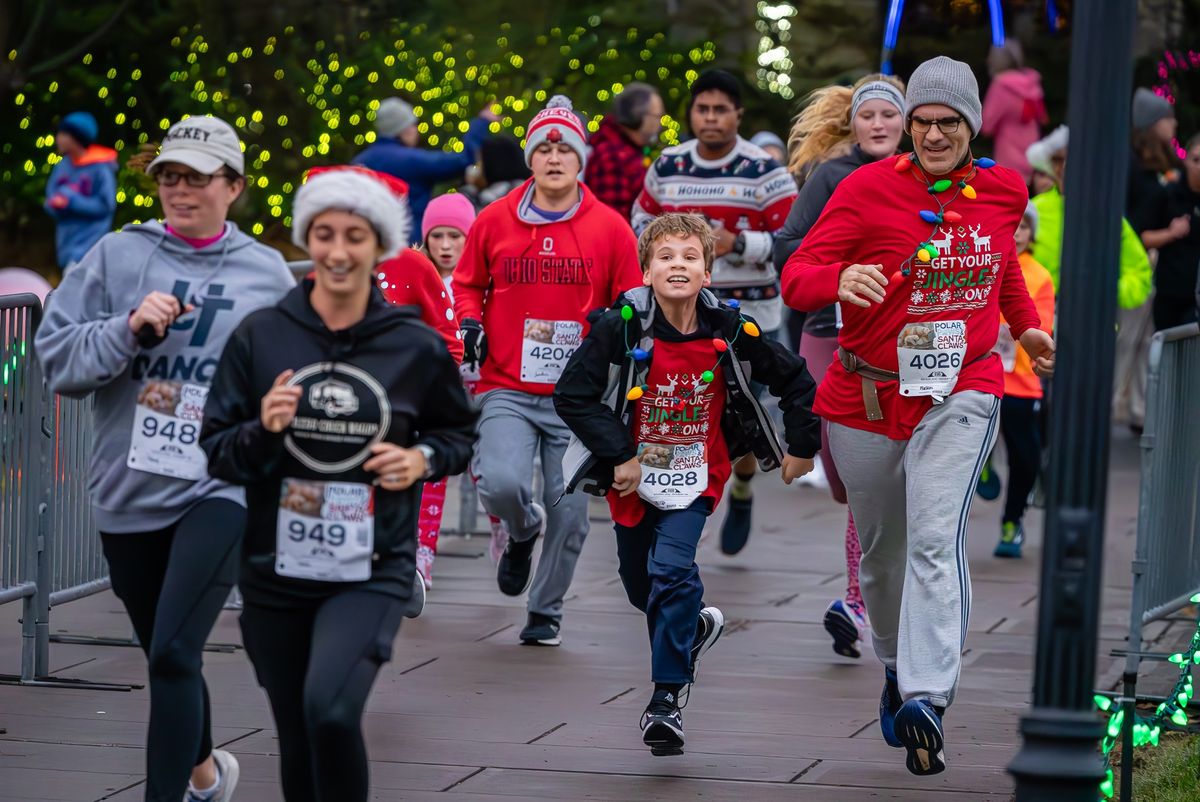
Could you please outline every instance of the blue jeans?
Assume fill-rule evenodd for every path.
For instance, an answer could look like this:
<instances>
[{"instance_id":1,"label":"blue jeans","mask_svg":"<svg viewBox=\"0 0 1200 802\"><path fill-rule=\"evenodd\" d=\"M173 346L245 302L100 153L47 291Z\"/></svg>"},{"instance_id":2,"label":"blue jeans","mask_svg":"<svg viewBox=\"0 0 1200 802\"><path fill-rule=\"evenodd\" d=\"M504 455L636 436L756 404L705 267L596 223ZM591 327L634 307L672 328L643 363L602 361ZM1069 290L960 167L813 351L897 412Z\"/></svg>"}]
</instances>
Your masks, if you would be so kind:
<instances>
[{"instance_id":1,"label":"blue jeans","mask_svg":"<svg viewBox=\"0 0 1200 802\"><path fill-rule=\"evenodd\" d=\"M710 499L700 498L685 510L663 511L649 506L638 525L631 527L615 524L619 563L619 574L630 602L646 614L652 657L652 681L665 684L684 684L692 682L690 653L696 636L697 620L703 605L703 587L695 560L697 546L706 519L712 510Z\"/></svg>"}]
</instances>

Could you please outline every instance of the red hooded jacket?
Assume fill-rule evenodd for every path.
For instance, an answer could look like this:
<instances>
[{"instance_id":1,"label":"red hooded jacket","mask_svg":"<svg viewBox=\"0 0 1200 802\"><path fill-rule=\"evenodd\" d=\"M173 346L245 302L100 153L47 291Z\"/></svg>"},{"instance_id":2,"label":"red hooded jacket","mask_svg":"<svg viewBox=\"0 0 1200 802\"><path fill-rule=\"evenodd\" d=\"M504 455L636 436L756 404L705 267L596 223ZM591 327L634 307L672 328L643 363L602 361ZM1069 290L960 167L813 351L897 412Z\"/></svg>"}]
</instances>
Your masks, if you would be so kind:
<instances>
[{"instance_id":1,"label":"red hooded jacket","mask_svg":"<svg viewBox=\"0 0 1200 802\"><path fill-rule=\"evenodd\" d=\"M584 188L580 205L567 217L555 222L534 224L522 219L518 211L532 183L532 178L500 200L484 208L472 226L452 280L455 310L460 321L469 318L482 322L488 347L476 393L505 388L548 397L552 394L557 373L540 369L552 362L561 367L588 330L587 313L610 306L621 292L642 284L636 241L628 222Z\"/></svg>"}]
</instances>

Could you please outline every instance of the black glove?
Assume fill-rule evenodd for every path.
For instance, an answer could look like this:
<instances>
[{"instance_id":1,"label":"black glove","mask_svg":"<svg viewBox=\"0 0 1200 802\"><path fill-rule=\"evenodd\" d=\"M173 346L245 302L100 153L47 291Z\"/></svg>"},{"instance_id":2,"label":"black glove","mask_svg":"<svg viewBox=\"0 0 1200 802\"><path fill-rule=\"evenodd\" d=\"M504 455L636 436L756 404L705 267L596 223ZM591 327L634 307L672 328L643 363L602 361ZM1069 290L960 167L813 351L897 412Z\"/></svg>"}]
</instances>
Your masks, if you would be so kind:
<instances>
[{"instance_id":1,"label":"black glove","mask_svg":"<svg viewBox=\"0 0 1200 802\"><path fill-rule=\"evenodd\" d=\"M487 345L486 336L480 322L471 318L464 318L461 323L461 332L464 349L463 363L477 371L487 357Z\"/></svg>"}]
</instances>

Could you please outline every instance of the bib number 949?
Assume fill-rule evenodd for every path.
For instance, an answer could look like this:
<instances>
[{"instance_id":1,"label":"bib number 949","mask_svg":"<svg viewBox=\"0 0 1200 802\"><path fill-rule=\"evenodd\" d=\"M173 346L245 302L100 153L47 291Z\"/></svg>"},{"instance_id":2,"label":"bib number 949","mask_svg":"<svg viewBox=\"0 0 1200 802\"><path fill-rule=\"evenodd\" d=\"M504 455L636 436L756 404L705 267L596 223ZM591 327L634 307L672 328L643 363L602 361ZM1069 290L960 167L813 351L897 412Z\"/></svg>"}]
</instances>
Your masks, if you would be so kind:
<instances>
[{"instance_id":1,"label":"bib number 949","mask_svg":"<svg viewBox=\"0 0 1200 802\"><path fill-rule=\"evenodd\" d=\"M333 547L338 547L344 544L346 539L346 528L341 524L327 524L323 521L319 521L307 527L304 521L294 519L288 522L288 538L297 543L311 541Z\"/></svg>"}]
</instances>

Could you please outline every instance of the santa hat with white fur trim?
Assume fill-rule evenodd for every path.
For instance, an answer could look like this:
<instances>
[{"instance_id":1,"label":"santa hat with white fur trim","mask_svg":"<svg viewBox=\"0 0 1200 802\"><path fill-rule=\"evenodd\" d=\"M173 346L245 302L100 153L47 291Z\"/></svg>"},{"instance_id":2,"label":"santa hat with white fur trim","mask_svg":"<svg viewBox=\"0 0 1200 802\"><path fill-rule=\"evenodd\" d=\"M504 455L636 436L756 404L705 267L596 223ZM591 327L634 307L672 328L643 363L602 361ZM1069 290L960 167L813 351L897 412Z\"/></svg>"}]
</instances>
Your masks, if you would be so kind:
<instances>
[{"instance_id":1,"label":"santa hat with white fur trim","mask_svg":"<svg viewBox=\"0 0 1200 802\"><path fill-rule=\"evenodd\" d=\"M313 219L324 211L339 210L358 215L370 222L378 237L384 252L383 258L391 258L407 245L411 231L411 216L407 201L408 187L406 183L392 176L354 165L313 168L308 171L304 182L295 194L292 214L293 220L292 235L293 243L307 251L307 235Z\"/></svg>"},{"instance_id":2,"label":"santa hat with white fur trim","mask_svg":"<svg viewBox=\"0 0 1200 802\"><path fill-rule=\"evenodd\" d=\"M554 95L550 99L546 107L533 118L528 128L524 150L526 166L530 165L531 155L542 142L565 143L578 154L581 164L580 175L585 170L587 155L587 136L583 122L573 110L572 102L564 95Z\"/></svg>"}]
</instances>

